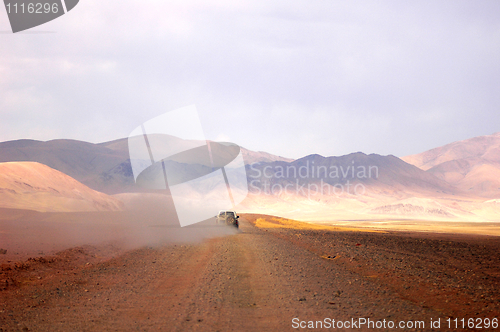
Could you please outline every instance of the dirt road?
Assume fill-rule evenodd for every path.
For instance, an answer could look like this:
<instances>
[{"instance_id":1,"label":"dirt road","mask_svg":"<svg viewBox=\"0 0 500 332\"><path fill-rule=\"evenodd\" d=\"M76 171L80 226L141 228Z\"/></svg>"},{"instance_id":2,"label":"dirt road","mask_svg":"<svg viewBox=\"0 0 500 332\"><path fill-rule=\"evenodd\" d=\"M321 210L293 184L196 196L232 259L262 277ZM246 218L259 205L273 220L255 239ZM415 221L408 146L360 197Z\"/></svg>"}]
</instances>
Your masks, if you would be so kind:
<instances>
[{"instance_id":1,"label":"dirt road","mask_svg":"<svg viewBox=\"0 0 500 332\"><path fill-rule=\"evenodd\" d=\"M334 318L335 324L358 323L352 330L368 330L366 325L358 325L365 319L377 324L412 324L416 321L424 321L425 327L404 330L447 331L460 329L447 328L446 319L465 318L500 318L500 266L497 255L500 241L494 238L445 238L416 235L326 231L279 228L260 228L255 226L256 215L242 218L238 234L210 239L197 244L167 245L154 248L148 247L117 254L114 247L81 247L65 250L56 255L2 264L0 272L0 331L289 331L310 321L323 321L325 328ZM440 320L441 328L431 328L430 322ZM391 330L382 326L378 331Z\"/></svg>"}]
</instances>

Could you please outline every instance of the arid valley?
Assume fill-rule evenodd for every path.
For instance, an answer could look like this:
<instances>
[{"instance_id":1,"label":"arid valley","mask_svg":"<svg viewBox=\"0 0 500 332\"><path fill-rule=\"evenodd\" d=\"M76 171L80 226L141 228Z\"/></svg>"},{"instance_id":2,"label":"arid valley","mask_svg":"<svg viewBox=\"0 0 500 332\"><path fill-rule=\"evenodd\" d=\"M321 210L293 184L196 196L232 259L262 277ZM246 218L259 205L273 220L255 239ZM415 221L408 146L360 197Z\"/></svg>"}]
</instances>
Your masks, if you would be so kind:
<instances>
[{"instance_id":1,"label":"arid valley","mask_svg":"<svg viewBox=\"0 0 500 332\"><path fill-rule=\"evenodd\" d=\"M470 321L481 322L482 330L494 330L491 320L500 315L500 295L498 290L500 241L499 237L405 232L376 232L360 229L318 226L262 215L243 215L239 231L230 232L223 226L198 224L185 232L203 232L204 240L152 244L134 249L124 249L117 240L105 245L82 245L46 254L40 252L24 259L11 255L3 255L1 267L1 325L3 331L133 330L186 331L263 331L292 330L293 319L327 322L331 319L345 323L354 320L366 324L353 326L359 330L369 330L368 321L401 324L406 324L404 330L435 331L463 330L447 325ZM37 231L38 236L43 237L47 247L38 242L37 249L50 252L49 240L54 232ZM10 234L37 229L33 223L21 223L22 226L9 228ZM97 226L102 241L114 239L112 233ZM31 240L19 239L19 243L30 247ZM431 321L440 321L440 328L430 326Z\"/></svg>"},{"instance_id":2,"label":"arid valley","mask_svg":"<svg viewBox=\"0 0 500 332\"><path fill-rule=\"evenodd\" d=\"M419 155L402 158L357 153L340 157L309 156L295 160L242 149L248 177L249 196L235 208L240 216L240 228L217 224L213 218L185 227L179 225L170 193L135 187L124 140L98 144L64 140L42 142L25 140L0 143L0 297L0 331L94 331L98 330L221 331L279 331L311 328L310 324L326 329L390 330L392 325L411 331L445 331L466 329L495 330L500 316L500 202L500 186L497 175L500 165L500 133L454 143ZM377 177L364 177L352 172L344 172L345 177L295 177L281 170L312 166L329 168L376 166ZM362 186L363 193L318 192L317 188L341 188L347 180ZM296 186L308 189L307 195L297 194ZM264 192L266 188L287 188L287 191Z\"/></svg>"}]
</instances>

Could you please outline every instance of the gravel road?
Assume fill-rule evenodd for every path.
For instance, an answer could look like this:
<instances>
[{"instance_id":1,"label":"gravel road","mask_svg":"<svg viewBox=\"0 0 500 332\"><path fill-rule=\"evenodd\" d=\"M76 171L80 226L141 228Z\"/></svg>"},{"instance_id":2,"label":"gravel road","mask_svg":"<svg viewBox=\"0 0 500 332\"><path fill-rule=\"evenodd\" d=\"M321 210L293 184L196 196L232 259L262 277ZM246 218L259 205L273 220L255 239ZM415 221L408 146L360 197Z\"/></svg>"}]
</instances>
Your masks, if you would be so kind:
<instances>
[{"instance_id":1,"label":"gravel road","mask_svg":"<svg viewBox=\"0 0 500 332\"><path fill-rule=\"evenodd\" d=\"M111 246L84 246L65 250L51 256L36 257L22 262L7 262L0 265L0 331L291 331L296 324L334 319L336 323L364 319L374 322L424 321L425 328L405 328L404 331L450 331L444 324L446 319L465 318L500 318L500 267L498 253L500 242L497 238L393 233L369 233L277 228L259 228L254 225L257 216L247 215L241 219L238 234L214 238L193 244L174 244L123 251ZM442 328L432 328L429 322L440 320ZM368 330L366 325L349 330ZM371 329L384 332L390 328Z\"/></svg>"}]
</instances>

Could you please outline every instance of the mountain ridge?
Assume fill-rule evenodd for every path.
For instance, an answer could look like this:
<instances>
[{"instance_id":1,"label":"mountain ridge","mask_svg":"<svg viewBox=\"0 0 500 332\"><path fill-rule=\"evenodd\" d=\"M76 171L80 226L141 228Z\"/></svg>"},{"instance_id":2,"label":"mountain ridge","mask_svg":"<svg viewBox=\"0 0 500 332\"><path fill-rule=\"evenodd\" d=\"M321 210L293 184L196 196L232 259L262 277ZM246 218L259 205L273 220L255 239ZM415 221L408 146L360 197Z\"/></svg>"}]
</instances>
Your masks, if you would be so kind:
<instances>
[{"instance_id":1,"label":"mountain ridge","mask_svg":"<svg viewBox=\"0 0 500 332\"><path fill-rule=\"evenodd\" d=\"M257 169L262 169L266 167L282 167L284 166L293 167L297 169L301 167L308 167L317 173L319 168L322 167L323 174L325 176L324 167L330 168L334 167L336 172L340 169L340 174L336 177L351 178L356 178L364 182L369 182L375 177L369 175L370 167L379 171L382 167L386 173L382 172L382 180L389 184L399 183L402 181L391 181L391 175L386 172L396 173L408 178L417 178L425 182L435 182L437 187L451 191L455 189L445 182L438 179L415 166L405 162L393 155L384 156L372 153L368 155L361 152L356 152L343 156L333 156L325 157L318 154L313 154L300 158L289 163L279 162L271 162L262 163L249 168L252 170ZM380 171L374 175L380 177Z\"/></svg>"},{"instance_id":2,"label":"mountain ridge","mask_svg":"<svg viewBox=\"0 0 500 332\"><path fill-rule=\"evenodd\" d=\"M496 200L500 197L496 188L500 189L500 161L497 166L497 138L500 142L500 132L485 138L473 138L465 143L457 142L435 149L428 155L409 158L399 158L393 155L366 154L362 152L356 152L342 156L324 156L317 154L311 154L295 160L272 155L264 152L256 152L241 148L246 166L250 193L238 211L257 211L306 220L362 220L388 218L400 218L448 220L499 220L500 214L499 205ZM136 186L128 153L128 142L126 138L96 144L73 140L53 140L45 142L33 140L19 140L0 143L0 161L36 161L63 172L95 190L110 194L124 194L116 196L137 199L143 194L125 194L145 192ZM266 180L269 188L288 189L269 193L264 191ZM188 169L188 165L178 161L175 167ZM353 188L362 188L361 194L348 192ZM316 193L304 192L303 187L313 191L319 189ZM429 167L425 170L421 168L424 164Z\"/></svg>"},{"instance_id":3,"label":"mountain ridge","mask_svg":"<svg viewBox=\"0 0 500 332\"><path fill-rule=\"evenodd\" d=\"M51 211L65 212L88 211L117 211L123 209L123 204L118 200L109 196L94 190L82 184L68 175L37 162L8 162L6 163L0 163L0 207L5 208L11 208L26 209L44 212Z\"/></svg>"},{"instance_id":4,"label":"mountain ridge","mask_svg":"<svg viewBox=\"0 0 500 332\"><path fill-rule=\"evenodd\" d=\"M500 197L500 132L491 135L481 136L455 142L417 154L404 157L401 159L420 168L453 185L464 192L483 197L495 198Z\"/></svg>"},{"instance_id":5,"label":"mountain ridge","mask_svg":"<svg viewBox=\"0 0 500 332\"><path fill-rule=\"evenodd\" d=\"M106 142L94 143L69 139L58 139L46 141L41 141L29 139L24 139L2 142L0 144L0 162L38 162L68 175L95 190L110 194L140 190L134 187L135 183L132 176L128 148L128 138L122 138ZM255 152L241 147L244 160L248 163L276 160L294 160L262 152Z\"/></svg>"}]
</instances>

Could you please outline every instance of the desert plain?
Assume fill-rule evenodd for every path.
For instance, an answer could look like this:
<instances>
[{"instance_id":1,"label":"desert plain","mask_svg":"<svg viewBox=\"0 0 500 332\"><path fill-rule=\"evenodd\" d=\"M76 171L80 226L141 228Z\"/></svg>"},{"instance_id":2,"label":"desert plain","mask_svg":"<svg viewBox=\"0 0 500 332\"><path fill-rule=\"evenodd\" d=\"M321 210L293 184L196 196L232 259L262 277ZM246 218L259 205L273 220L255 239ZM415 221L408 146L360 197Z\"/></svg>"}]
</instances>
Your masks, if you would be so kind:
<instances>
[{"instance_id":1,"label":"desert plain","mask_svg":"<svg viewBox=\"0 0 500 332\"><path fill-rule=\"evenodd\" d=\"M293 319L316 322L331 319L343 322L365 318L377 322L425 322L417 327L403 330L439 331L460 330L447 328L447 320L463 319L484 322L500 316L500 257L500 237L483 235L384 230L360 227L318 225L265 215L246 214L241 216L240 229L217 224L212 220L180 229L135 223L137 217L116 212L103 213L38 213L16 210L3 210L0 222L2 245L8 252L0 256L0 330L5 331L248 331L280 331L293 330ZM431 321L441 321L441 328L431 328ZM369 330L366 325L354 330Z\"/></svg>"},{"instance_id":2,"label":"desert plain","mask_svg":"<svg viewBox=\"0 0 500 332\"><path fill-rule=\"evenodd\" d=\"M499 133L452 144L417 155L403 158L356 153L340 157L309 156L296 160L241 149L245 159L249 188L248 197L235 208L240 216L239 228L217 224L213 218L180 228L171 196L166 192L136 188L124 140L95 144L66 140L44 142L27 140L0 143L0 331L220 331L373 330L438 331L472 330L495 331L500 317L500 185L496 176L500 167L500 137ZM377 176L344 178L328 176L296 179L280 170L313 167L348 169L354 165L376 167ZM283 191L266 193L265 188L287 188L293 185L332 189L341 187L355 179L363 188L363 194L313 192L307 197Z\"/></svg>"}]
</instances>

